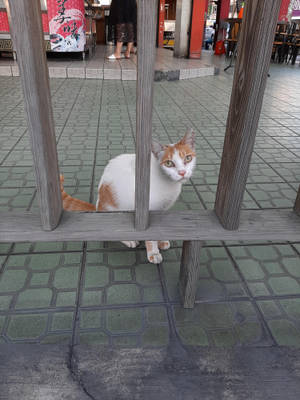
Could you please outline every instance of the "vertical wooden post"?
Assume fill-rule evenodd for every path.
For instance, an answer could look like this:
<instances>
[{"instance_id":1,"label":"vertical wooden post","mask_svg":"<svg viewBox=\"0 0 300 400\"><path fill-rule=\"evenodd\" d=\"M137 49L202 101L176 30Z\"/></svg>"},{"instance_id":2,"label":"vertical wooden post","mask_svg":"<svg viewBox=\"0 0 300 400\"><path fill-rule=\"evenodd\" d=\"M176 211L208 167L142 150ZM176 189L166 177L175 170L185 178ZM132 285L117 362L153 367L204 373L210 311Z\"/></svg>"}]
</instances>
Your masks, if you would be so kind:
<instances>
[{"instance_id":1,"label":"vertical wooden post","mask_svg":"<svg viewBox=\"0 0 300 400\"><path fill-rule=\"evenodd\" d=\"M250 162L263 100L275 31L281 0L251 0L246 3L238 46L238 57L235 67L234 79L224 145L217 192L216 196L215 211L225 229L231 230L238 229L240 211L246 184Z\"/></svg>"},{"instance_id":2,"label":"vertical wooden post","mask_svg":"<svg viewBox=\"0 0 300 400\"><path fill-rule=\"evenodd\" d=\"M137 104L136 111L137 115L136 122L136 179L135 202L135 225L137 230L144 230L148 228L149 214L149 195L151 150L152 128L153 92L155 53L156 26L157 16L157 4L156 0L139 0L138 5L137 37L138 43L137 88Z\"/></svg>"},{"instance_id":3,"label":"vertical wooden post","mask_svg":"<svg viewBox=\"0 0 300 400\"><path fill-rule=\"evenodd\" d=\"M184 308L193 308L195 300L200 269L200 252L203 242L201 241L184 241L183 245L180 271L179 284L179 290L182 303Z\"/></svg>"},{"instance_id":4,"label":"vertical wooden post","mask_svg":"<svg viewBox=\"0 0 300 400\"><path fill-rule=\"evenodd\" d=\"M52 230L58 225L62 211L62 206L57 155L55 134L50 91L48 70L44 46L40 0L5 0L9 15L14 47L16 49L21 78L30 134L37 187L42 225L45 230Z\"/></svg>"},{"instance_id":5,"label":"vertical wooden post","mask_svg":"<svg viewBox=\"0 0 300 400\"><path fill-rule=\"evenodd\" d=\"M297 196L294 206L294 210L300 217L300 185L299 187Z\"/></svg>"}]
</instances>

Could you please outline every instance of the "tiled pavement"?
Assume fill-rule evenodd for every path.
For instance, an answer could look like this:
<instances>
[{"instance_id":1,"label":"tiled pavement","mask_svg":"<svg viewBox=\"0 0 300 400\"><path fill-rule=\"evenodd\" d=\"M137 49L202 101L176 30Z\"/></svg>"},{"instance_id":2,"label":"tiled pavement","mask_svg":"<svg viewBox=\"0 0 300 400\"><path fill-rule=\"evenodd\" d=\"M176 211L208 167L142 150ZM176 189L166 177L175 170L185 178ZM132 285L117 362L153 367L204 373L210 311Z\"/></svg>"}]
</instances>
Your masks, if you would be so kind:
<instances>
[{"instance_id":1,"label":"tiled pavement","mask_svg":"<svg viewBox=\"0 0 300 400\"><path fill-rule=\"evenodd\" d=\"M114 50L114 46L109 46L97 45L94 53L84 61L69 56L62 58L60 53L55 59L54 54L47 60L50 78L66 78L89 79L120 80L129 81L137 79L137 56L132 54L130 59L122 59L118 61L113 61L107 60L107 56L111 55ZM167 49L156 48L155 81L187 79L198 77L215 75L215 66L212 65L210 57L199 60L173 58L173 52ZM0 76L19 76L19 70L17 62L12 59L0 57Z\"/></svg>"},{"instance_id":2,"label":"tiled pavement","mask_svg":"<svg viewBox=\"0 0 300 400\"><path fill-rule=\"evenodd\" d=\"M107 344L111 347L157 347L164 346L175 340L184 345L215 346L265 346L290 345L300 347L300 243L267 242L208 242L201 256L202 267L197 296L197 304L193 310L183 310L180 305L177 288L181 245L178 241L165 253L162 265L156 266L147 263L143 247L131 250L118 243L38 243L0 244L0 343L30 343ZM86 200L95 201L97 183L106 162L118 153L134 151L135 109L135 82L73 79L52 79L51 83L60 167L65 176L65 185L68 192ZM153 120L154 136L165 143L173 142L181 136L187 128L193 127L197 133L197 169L192 179L185 187L174 209L207 209L213 207L232 80L231 73L184 81L155 83L155 104ZM298 68L272 66L267 88L243 206L248 209L269 208L291 208L296 197L300 174L300 77ZM2 210L37 210L33 171L19 77L0 77L0 182L1 188L0 205Z\"/></svg>"}]
</instances>

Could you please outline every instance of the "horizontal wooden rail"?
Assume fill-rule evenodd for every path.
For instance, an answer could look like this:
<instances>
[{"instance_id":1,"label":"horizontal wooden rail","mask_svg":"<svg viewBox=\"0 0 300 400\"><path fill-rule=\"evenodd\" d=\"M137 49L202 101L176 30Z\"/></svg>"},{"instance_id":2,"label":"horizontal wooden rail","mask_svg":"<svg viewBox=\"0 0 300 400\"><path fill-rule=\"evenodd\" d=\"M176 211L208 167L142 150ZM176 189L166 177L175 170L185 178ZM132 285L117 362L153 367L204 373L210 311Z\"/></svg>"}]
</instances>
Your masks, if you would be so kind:
<instances>
[{"instance_id":1,"label":"horizontal wooden rail","mask_svg":"<svg viewBox=\"0 0 300 400\"><path fill-rule=\"evenodd\" d=\"M55 231L43 231L39 216L31 213L0 212L0 242L28 242L57 241L108 241L131 240L244 240L279 240L300 241L300 218L291 210L245 210L241 212L241 219L239 228L233 232L222 228L214 210L170 212L168 213L150 212L150 227L146 230L135 230L134 213L98 213L64 212L60 224Z\"/></svg>"}]
</instances>

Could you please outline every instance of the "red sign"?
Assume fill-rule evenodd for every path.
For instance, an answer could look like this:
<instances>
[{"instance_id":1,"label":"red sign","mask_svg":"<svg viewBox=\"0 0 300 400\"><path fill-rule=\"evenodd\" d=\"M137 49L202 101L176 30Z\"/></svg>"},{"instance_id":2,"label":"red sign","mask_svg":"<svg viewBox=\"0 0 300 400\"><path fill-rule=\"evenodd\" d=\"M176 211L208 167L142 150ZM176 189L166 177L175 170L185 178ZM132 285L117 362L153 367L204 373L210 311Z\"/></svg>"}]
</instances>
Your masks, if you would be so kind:
<instances>
[{"instance_id":1,"label":"red sign","mask_svg":"<svg viewBox=\"0 0 300 400\"><path fill-rule=\"evenodd\" d=\"M50 39L51 43L51 48L53 51L64 52L69 52L84 51L84 47L86 42L85 35L85 19L84 0L47 0Z\"/></svg>"},{"instance_id":2,"label":"red sign","mask_svg":"<svg viewBox=\"0 0 300 400\"><path fill-rule=\"evenodd\" d=\"M164 33L165 7L165 0L160 0L159 9L159 15L158 34L158 47L163 47Z\"/></svg>"},{"instance_id":3,"label":"red sign","mask_svg":"<svg viewBox=\"0 0 300 400\"><path fill-rule=\"evenodd\" d=\"M9 32L9 24L7 14L5 11L0 11L0 32Z\"/></svg>"}]
</instances>

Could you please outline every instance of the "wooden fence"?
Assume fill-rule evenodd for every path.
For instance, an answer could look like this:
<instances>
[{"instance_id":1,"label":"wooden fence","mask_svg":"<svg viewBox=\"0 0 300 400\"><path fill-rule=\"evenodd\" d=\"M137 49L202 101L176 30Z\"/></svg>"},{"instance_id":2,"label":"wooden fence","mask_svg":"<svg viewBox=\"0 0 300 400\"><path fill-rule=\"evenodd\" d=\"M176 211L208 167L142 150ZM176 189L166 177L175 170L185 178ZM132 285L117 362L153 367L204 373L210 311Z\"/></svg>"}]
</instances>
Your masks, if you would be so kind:
<instances>
[{"instance_id":1,"label":"wooden fence","mask_svg":"<svg viewBox=\"0 0 300 400\"><path fill-rule=\"evenodd\" d=\"M157 0L138 0L138 53L136 155L136 213L125 212L107 213L71 213L63 211L59 183L59 172L47 65L43 42L40 0L6 0L11 22L14 44L17 52L30 133L40 209L40 216L29 213L0 213L0 242L35 241L144 240L184 240L179 285L184 307L193 307L199 270L199 256L203 240L300 240L300 206L300 189L293 210L267 210L241 211L241 207L265 89L275 30L281 0L250 0L246 4L235 69L233 86L216 198L215 210L183 212L149 212L149 192L154 70Z\"/></svg>"}]
</instances>

